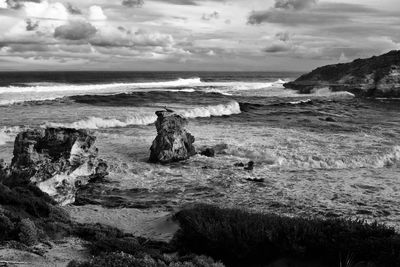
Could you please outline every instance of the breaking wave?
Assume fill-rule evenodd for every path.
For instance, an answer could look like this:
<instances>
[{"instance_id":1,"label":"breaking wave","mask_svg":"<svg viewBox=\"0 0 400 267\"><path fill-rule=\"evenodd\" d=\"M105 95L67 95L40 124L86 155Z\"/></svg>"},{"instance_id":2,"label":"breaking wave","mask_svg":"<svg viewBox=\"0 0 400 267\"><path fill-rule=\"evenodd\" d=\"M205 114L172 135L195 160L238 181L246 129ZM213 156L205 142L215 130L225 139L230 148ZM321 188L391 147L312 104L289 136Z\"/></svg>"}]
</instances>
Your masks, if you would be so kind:
<instances>
[{"instance_id":1,"label":"breaking wave","mask_svg":"<svg viewBox=\"0 0 400 267\"><path fill-rule=\"evenodd\" d=\"M132 116L122 120L114 118L110 118L90 117L86 119L75 122L69 123L49 123L45 126L58 127L63 127L83 129L83 128L88 129L111 128L120 127L125 127L133 125L148 125L155 122L157 118L154 114L140 114ZM200 107L189 109L177 110L176 112L188 118L195 118L216 116L220 116L237 114L241 113L239 103L233 101L227 104L223 104Z\"/></svg>"},{"instance_id":2,"label":"breaking wave","mask_svg":"<svg viewBox=\"0 0 400 267\"><path fill-rule=\"evenodd\" d=\"M129 86L129 87L142 88L147 88L178 87L194 85L202 83L200 78L192 78L190 79L178 79L173 81L157 82L131 83L120 83L98 84L89 84L85 85L81 84L59 84L55 83L51 84L46 83L42 84L42 83L27 84L27 86L16 86L0 87L0 94L11 93L18 93L55 92L61 92L66 91L70 92L75 91L101 91L107 89L117 88Z\"/></svg>"},{"instance_id":3,"label":"breaking wave","mask_svg":"<svg viewBox=\"0 0 400 267\"><path fill-rule=\"evenodd\" d=\"M7 143L15 142L14 141L14 139L17 134L25 129L24 127L14 126L12 127L4 127L0 128L0 145L4 145Z\"/></svg>"},{"instance_id":4,"label":"breaking wave","mask_svg":"<svg viewBox=\"0 0 400 267\"><path fill-rule=\"evenodd\" d=\"M354 98L355 96L354 94L346 91L339 91L335 92L331 91L328 87L324 88L321 88L313 90L311 93L312 96L322 97L337 98Z\"/></svg>"},{"instance_id":5,"label":"breaking wave","mask_svg":"<svg viewBox=\"0 0 400 267\"><path fill-rule=\"evenodd\" d=\"M310 155L294 155L290 153L286 155L282 153L277 153L273 150L264 149L260 149L252 147L247 148L238 146L225 145L221 153L227 155L243 158L266 164L270 166L286 169L304 170L317 169L346 169L369 168L381 168L385 167L398 166L400 159L400 146L395 146L383 152L364 155L343 156L338 158Z\"/></svg>"}]
</instances>

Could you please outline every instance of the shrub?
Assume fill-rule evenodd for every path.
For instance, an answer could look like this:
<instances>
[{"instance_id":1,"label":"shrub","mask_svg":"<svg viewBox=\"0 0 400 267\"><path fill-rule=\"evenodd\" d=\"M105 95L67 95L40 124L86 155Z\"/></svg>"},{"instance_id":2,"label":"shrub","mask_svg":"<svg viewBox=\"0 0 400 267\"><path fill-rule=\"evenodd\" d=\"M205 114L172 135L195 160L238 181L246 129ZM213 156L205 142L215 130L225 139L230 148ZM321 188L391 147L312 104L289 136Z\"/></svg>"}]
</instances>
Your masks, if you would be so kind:
<instances>
[{"instance_id":1,"label":"shrub","mask_svg":"<svg viewBox=\"0 0 400 267\"><path fill-rule=\"evenodd\" d=\"M14 224L6 215L2 214L0 214L0 241L3 241L8 239L15 228Z\"/></svg>"},{"instance_id":2,"label":"shrub","mask_svg":"<svg viewBox=\"0 0 400 267\"><path fill-rule=\"evenodd\" d=\"M317 259L336 266L339 261L341 255L353 255L354 261L372 261L377 263L381 266L398 266L400 262L400 237L393 229L377 224L370 224L360 221L337 219L314 219L292 218L271 214L257 214L235 209L223 209L208 205L197 205L193 207L182 210L175 215L175 219L179 221L181 229L174 237L174 244L183 252L190 251L199 254L206 254L218 259L222 259L225 263L232 265L243 263L267 263L279 258L287 257L302 259Z\"/></svg>"},{"instance_id":3,"label":"shrub","mask_svg":"<svg viewBox=\"0 0 400 267\"><path fill-rule=\"evenodd\" d=\"M115 253L102 254L98 256L93 258L89 261L81 263L76 261L73 261L68 264L68 267L124 267L128 266L141 267L224 267L223 263L216 263L210 258L203 256L193 256L190 260L182 261L178 258L175 258L168 262L167 256L161 259L155 259L148 255L144 255L140 257L128 254L121 252Z\"/></svg>"},{"instance_id":4,"label":"shrub","mask_svg":"<svg viewBox=\"0 0 400 267\"><path fill-rule=\"evenodd\" d=\"M31 220L26 218L27 219L22 219L19 226L20 233L19 234L19 238L21 242L29 246L37 244L39 238L38 237L38 230L35 224Z\"/></svg>"}]
</instances>

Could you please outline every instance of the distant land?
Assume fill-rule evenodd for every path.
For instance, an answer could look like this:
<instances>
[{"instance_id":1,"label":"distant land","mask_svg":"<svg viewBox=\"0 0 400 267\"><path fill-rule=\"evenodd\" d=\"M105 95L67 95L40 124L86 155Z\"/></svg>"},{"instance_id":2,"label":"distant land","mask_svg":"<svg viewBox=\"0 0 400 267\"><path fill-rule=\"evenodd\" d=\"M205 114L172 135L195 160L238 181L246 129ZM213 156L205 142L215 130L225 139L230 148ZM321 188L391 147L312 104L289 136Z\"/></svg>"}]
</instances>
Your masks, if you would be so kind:
<instances>
[{"instance_id":1,"label":"distant land","mask_svg":"<svg viewBox=\"0 0 400 267\"><path fill-rule=\"evenodd\" d=\"M373 97L400 97L400 51L394 50L382 55L364 59L357 59L350 63L344 63L324 66L318 68L307 74L303 75L294 81L284 84L284 88L288 88L298 90L302 93L309 93L316 89L327 87L334 91L348 91L358 96Z\"/></svg>"}]
</instances>

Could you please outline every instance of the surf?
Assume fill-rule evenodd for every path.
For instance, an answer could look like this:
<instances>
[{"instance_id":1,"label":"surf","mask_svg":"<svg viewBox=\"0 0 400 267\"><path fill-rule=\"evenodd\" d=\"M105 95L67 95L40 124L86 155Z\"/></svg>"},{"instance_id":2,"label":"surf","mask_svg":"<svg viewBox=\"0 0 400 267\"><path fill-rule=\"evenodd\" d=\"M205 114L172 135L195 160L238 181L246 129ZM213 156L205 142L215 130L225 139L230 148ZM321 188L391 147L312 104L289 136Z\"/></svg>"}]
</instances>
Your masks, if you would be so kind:
<instances>
[{"instance_id":1,"label":"surf","mask_svg":"<svg viewBox=\"0 0 400 267\"><path fill-rule=\"evenodd\" d=\"M118 118L89 117L89 118L70 123L57 123L53 122L47 123L44 127L48 126L51 127L62 127L82 129L95 129L108 128L125 127L137 125L148 125L153 123L157 120L157 116L154 114L136 114L138 115L131 116L124 119ZM188 108L189 109L177 109L176 113L188 118L200 118L216 116L225 116L237 114L241 113L239 102L233 101L228 103L215 105L204 106Z\"/></svg>"}]
</instances>

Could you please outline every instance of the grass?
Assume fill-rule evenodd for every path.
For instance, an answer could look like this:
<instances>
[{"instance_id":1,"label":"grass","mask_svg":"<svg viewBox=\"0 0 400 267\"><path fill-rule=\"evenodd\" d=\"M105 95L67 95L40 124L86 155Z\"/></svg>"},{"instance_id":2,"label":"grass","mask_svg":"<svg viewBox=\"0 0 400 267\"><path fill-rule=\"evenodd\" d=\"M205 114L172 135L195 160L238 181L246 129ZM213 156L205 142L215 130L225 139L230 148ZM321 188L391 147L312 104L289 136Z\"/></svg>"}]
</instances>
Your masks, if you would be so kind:
<instances>
[{"instance_id":1,"label":"grass","mask_svg":"<svg viewBox=\"0 0 400 267\"><path fill-rule=\"evenodd\" d=\"M338 266L343 257L340 255L352 255L352 261L358 263L363 261L380 266L400 266L400 236L393 229L376 223L368 224L362 221L337 219L316 219L292 218L271 214L257 214L235 209L224 209L209 205L198 205L182 210L175 215L175 219L179 222L181 229L175 236L174 244L182 252L188 251L199 254L204 254L220 260L231 266L240 266L251 264L265 264L281 258L295 258L301 260L318 260L327 266Z\"/></svg>"}]
</instances>

